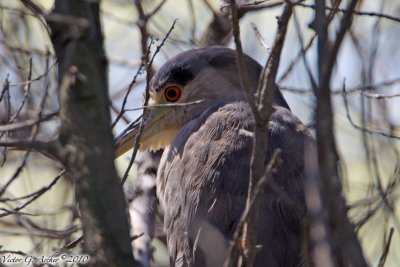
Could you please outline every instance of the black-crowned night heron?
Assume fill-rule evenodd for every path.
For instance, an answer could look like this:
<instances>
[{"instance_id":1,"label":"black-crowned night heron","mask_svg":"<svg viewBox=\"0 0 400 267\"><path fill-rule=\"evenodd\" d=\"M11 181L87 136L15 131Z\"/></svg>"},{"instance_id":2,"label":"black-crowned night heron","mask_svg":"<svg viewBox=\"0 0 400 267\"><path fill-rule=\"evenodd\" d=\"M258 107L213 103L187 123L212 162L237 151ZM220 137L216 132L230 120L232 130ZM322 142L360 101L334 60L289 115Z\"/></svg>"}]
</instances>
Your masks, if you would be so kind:
<instances>
[{"instance_id":1,"label":"black-crowned night heron","mask_svg":"<svg viewBox=\"0 0 400 267\"><path fill-rule=\"evenodd\" d=\"M230 240L245 206L248 189L250 162L252 151L254 122L251 111L241 88L235 54L231 49L219 47L209 47L184 52L166 62L156 74L150 84L150 106L155 106L149 110L140 144L141 150L165 148L157 174L157 193L164 212L164 227L167 238L171 266L223 266ZM274 110L269 123L268 160L276 148L281 148L281 163L273 175L273 182L281 188L297 207L287 204L278 193L274 193L269 190L261 193L258 228L258 243L262 248L257 254L254 266L300 266L302 261L302 221L306 212L303 187L304 173L304 146L313 142L310 134L306 128L291 112L281 93L276 89L273 96L273 106ZM133 124L116 139L118 156L132 147L139 128ZM261 67L256 61L246 56L245 61L249 85L255 91L258 83ZM193 103L188 105L162 106L169 103Z\"/></svg>"}]
</instances>

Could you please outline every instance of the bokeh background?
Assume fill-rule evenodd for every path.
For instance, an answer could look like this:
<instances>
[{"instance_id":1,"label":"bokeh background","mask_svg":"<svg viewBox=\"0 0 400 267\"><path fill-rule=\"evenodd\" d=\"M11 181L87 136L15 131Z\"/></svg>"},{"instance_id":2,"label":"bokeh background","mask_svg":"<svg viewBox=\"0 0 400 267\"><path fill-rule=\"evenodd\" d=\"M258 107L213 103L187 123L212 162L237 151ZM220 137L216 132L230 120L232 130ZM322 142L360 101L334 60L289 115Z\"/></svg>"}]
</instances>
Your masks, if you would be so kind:
<instances>
[{"instance_id":1,"label":"bokeh background","mask_svg":"<svg viewBox=\"0 0 400 267\"><path fill-rule=\"evenodd\" d=\"M332 80L332 91L334 107L336 139L342 165L342 179L352 221L357 225L358 235L371 266L376 266L390 239L389 251L385 266L398 266L400 261L400 184L399 150L400 146L400 0L363 0L358 7L351 30L346 36L340 51ZM10 215L8 211L24 204L27 199L15 199L49 186L61 170L53 161L35 152L28 153L0 148L0 188L14 176L18 176L0 197L0 249L38 255L42 254L49 255L81 235L79 212L74 201L73 184L62 177L44 194L18 212ZM18 121L31 118L40 107L43 95L47 94L44 111L49 114L58 110L57 70L48 30L43 18L36 16L18 0L0 0L0 83L4 86L0 98L0 122L2 126L13 120ZM142 53L139 14L134 0L102 0L101 15L107 55L109 62L109 92L112 103L112 118L116 117L128 88L141 64ZM315 76L317 68L316 42L312 41L315 33L310 27L314 17L313 1L305 1L303 6L297 6L291 21L282 56L277 82L294 113L313 130L315 101L305 62ZM153 66L156 70L168 59L181 52L198 46L213 17L213 12L218 12L221 2L217 0L167 0L148 22L147 28L152 41L151 50L155 49L177 18L176 25L154 62ZM268 57L268 46L272 45L281 6L248 12L240 21L241 36L245 52L264 65ZM145 74L140 74L137 79L128 98L126 109L134 109L140 107L146 80ZM154 266L167 266L167 255L164 245L158 240L154 240ZM57 133L58 122L56 117L40 125L39 135L43 138L50 137ZM140 0L145 13L152 12L162 1ZM129 162L129 153L115 162L122 176ZM0 140L27 135L23 130L10 133L0 132ZM49 0L35 0L34 2L50 12L54 2ZM331 23L330 34L334 37L341 15L340 11ZM125 115L128 120L134 120L142 111L127 111ZM120 132L126 124L123 119L114 128L115 133ZM300 51L310 43L304 58ZM128 178L135 179L135 167ZM79 253L79 245L70 251ZM340 6L345 8L347 1L343 0ZM232 40L226 46L234 47ZM8 82L9 91L3 90Z\"/></svg>"}]
</instances>

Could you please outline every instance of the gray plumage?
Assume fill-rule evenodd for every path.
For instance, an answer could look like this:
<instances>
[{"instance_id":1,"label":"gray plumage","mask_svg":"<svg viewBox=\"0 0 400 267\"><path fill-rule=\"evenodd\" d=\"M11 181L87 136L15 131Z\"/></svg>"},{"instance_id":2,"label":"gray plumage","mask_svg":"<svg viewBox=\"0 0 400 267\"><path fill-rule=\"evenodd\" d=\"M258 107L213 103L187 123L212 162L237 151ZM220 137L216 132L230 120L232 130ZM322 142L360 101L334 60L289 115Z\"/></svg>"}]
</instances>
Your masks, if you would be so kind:
<instances>
[{"instance_id":1,"label":"gray plumage","mask_svg":"<svg viewBox=\"0 0 400 267\"><path fill-rule=\"evenodd\" d=\"M162 120L164 126L172 125L180 129L172 144L164 150L157 176L157 192L164 211L164 228L166 232L171 266L222 266L225 259L228 245L246 203L252 146L252 135L254 123L250 109L241 90L234 51L226 48L212 47L185 52L165 63L150 83L153 93L157 93L168 84L177 84L183 87L182 102L204 100L199 104L175 107L169 116ZM282 149L281 163L273 176L273 181L298 205L294 206L285 203L279 194L267 189L261 193L261 204L258 241L263 247L257 255L254 266L300 266L302 259L302 221L306 213L303 184L304 176L304 147L313 143L312 137L306 128L291 112L280 92L276 89L274 93L274 112L269 123L268 160L276 148ZM256 89L261 68L259 64L247 56L245 60L251 88Z\"/></svg>"}]
</instances>

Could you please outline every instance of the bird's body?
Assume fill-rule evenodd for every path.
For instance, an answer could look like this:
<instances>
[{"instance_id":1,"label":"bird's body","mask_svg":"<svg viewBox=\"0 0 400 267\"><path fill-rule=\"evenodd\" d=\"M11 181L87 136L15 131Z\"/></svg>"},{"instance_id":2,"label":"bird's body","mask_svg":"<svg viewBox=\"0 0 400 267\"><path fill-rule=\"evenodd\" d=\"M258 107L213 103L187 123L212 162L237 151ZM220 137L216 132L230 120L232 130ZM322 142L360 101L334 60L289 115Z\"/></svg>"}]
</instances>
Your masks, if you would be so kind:
<instances>
[{"instance_id":1,"label":"bird's body","mask_svg":"<svg viewBox=\"0 0 400 267\"><path fill-rule=\"evenodd\" d=\"M153 100L163 94L166 100L179 93L181 103L202 100L199 104L177 106L159 117L156 133L159 137L172 129L176 130L171 142L165 149L157 174L157 193L164 211L164 229L166 233L171 266L222 266L227 255L228 246L246 203L250 171L250 163L253 145L254 120L249 106L241 88L235 58L235 52L229 49L212 47L183 53L165 64L153 79L151 84ZM254 266L301 266L302 258L302 221L306 212L303 184L304 176L304 147L314 141L306 128L291 112L279 91L275 90L273 102L274 111L270 119L268 137L268 161L277 147L281 149L281 162L274 173L271 182L278 190L271 190L269 185L260 193L258 231L258 243L262 246L256 257ZM256 89L261 68L254 60L246 57L247 73L251 82L251 88ZM143 148L158 148L157 145L166 141L148 142L155 134L144 136ZM178 91L168 94L174 85L183 91Z\"/></svg>"},{"instance_id":2,"label":"bird's body","mask_svg":"<svg viewBox=\"0 0 400 267\"><path fill-rule=\"evenodd\" d=\"M164 226L168 237L168 246L173 266L187 266L183 263L194 261L195 266L222 266L226 256L227 242L232 236L239 219L245 207L247 195L252 147L253 122L250 109L245 102L235 102L215 107L211 107L200 116L186 124L179 133L175 140L164 153L158 175L158 194L165 212ZM255 266L296 266L301 261L300 240L301 233L300 224L305 212L305 206L300 204L300 210L291 208L276 194L261 193L261 205L259 227L260 234L258 242L264 247L257 256ZM270 125L269 155L277 148L282 148L282 165L274 175L274 181L285 191L290 188L291 198L298 203L304 203L302 183L303 166L297 163L303 163L302 146L302 139L307 142L310 137L305 129L299 126L297 121L286 108L277 108L272 117ZM282 120L291 125L283 125ZM197 248L193 248L197 239ZM293 139L286 140L287 135ZM209 174L206 178L203 173Z\"/></svg>"}]
</instances>

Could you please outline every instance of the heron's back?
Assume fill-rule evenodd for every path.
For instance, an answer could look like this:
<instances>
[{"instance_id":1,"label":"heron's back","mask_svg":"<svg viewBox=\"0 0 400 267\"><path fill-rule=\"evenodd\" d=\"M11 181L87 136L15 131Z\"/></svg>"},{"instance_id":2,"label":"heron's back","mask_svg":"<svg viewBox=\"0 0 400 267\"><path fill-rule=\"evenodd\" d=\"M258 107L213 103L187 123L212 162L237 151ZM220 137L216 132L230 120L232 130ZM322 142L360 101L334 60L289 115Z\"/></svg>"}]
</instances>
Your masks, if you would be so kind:
<instances>
[{"instance_id":1,"label":"heron's back","mask_svg":"<svg viewBox=\"0 0 400 267\"><path fill-rule=\"evenodd\" d=\"M167 236L171 264L177 266L223 266L229 242L245 207L250 169L250 161L252 150L252 133L254 124L250 109L245 102L235 102L219 106L212 107L183 127L169 148L165 150L158 174L158 195L164 210L164 225ZM280 190L276 191L266 188L260 195L260 213L258 241L263 247L257 255L255 266L298 266L301 259L301 223L305 213L303 186L304 172L304 145L312 143L312 138L304 125L287 109L278 107L271 117L268 144L268 160L276 148L280 148L282 161L273 177L273 182ZM285 197L280 194L281 189L292 201L284 201Z\"/></svg>"}]
</instances>

